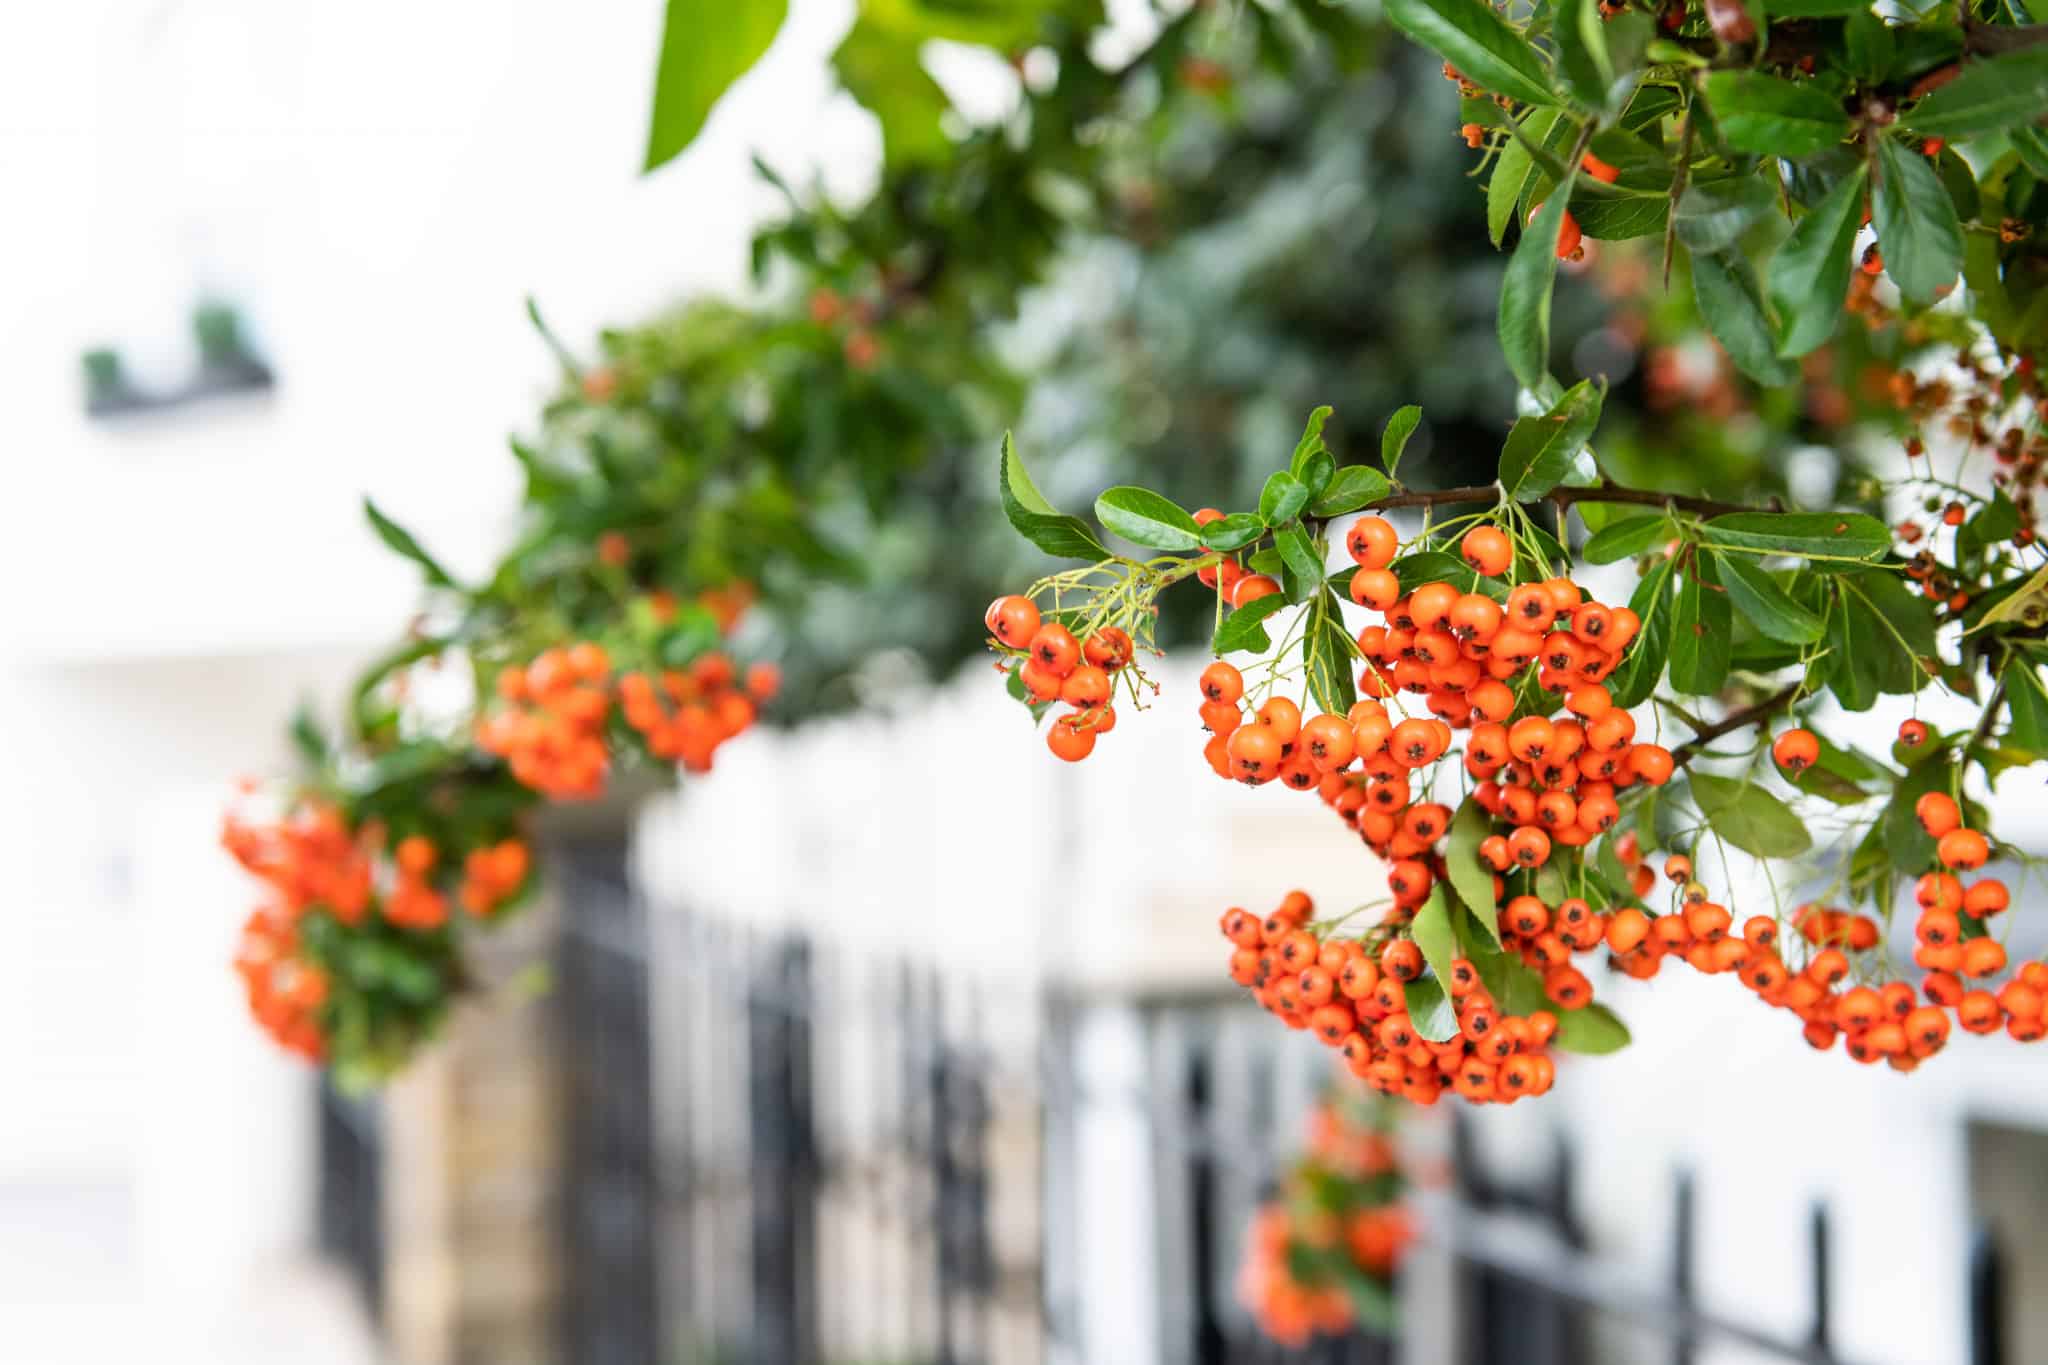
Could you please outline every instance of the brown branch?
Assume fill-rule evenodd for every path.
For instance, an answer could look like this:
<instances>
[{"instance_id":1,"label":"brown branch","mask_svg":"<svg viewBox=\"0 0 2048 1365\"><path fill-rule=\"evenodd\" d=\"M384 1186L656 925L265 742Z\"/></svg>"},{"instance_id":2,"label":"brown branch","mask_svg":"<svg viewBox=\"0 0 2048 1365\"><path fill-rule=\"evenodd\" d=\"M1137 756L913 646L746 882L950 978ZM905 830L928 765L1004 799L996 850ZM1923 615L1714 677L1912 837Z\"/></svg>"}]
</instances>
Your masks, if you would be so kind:
<instances>
[{"instance_id":1,"label":"brown branch","mask_svg":"<svg viewBox=\"0 0 2048 1365\"><path fill-rule=\"evenodd\" d=\"M1682 768L1714 741L1726 734L1767 719L1790 704L1802 692L1801 684L1794 683L1764 699L1730 713L1718 721L1703 727L1694 737L1672 751L1674 764Z\"/></svg>"},{"instance_id":2,"label":"brown branch","mask_svg":"<svg viewBox=\"0 0 2048 1365\"><path fill-rule=\"evenodd\" d=\"M1588 486L1568 485L1555 488L1536 501L1548 501L1560 509L1582 502L1635 505L1666 508L1711 517L1736 513L1781 510L1775 497L1766 508L1726 502L1701 497L1625 487L1608 482ZM1496 483L1439 490L1402 491L1369 503L1362 510L1378 510L1497 501L1503 492Z\"/></svg>"},{"instance_id":3,"label":"brown branch","mask_svg":"<svg viewBox=\"0 0 2048 1365\"><path fill-rule=\"evenodd\" d=\"M1993 56L2037 46L2048 44L2048 25L1999 25L1968 21L1964 26L1966 51L1977 56Z\"/></svg>"}]
</instances>

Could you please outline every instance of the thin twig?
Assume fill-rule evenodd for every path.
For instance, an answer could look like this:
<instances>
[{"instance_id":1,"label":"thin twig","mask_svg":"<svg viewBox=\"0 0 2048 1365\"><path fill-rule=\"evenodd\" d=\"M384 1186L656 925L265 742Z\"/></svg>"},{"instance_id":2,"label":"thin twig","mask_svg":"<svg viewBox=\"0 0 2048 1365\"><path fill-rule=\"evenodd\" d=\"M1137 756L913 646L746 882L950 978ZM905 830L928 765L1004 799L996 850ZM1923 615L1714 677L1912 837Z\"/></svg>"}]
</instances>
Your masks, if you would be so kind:
<instances>
[{"instance_id":1,"label":"thin twig","mask_svg":"<svg viewBox=\"0 0 2048 1365\"><path fill-rule=\"evenodd\" d=\"M1704 727L1692 738L1673 751L1674 764L1682 768L1714 741L1726 734L1767 719L1793 702L1802 693L1802 684L1794 683L1762 700L1732 712L1718 721Z\"/></svg>"}]
</instances>

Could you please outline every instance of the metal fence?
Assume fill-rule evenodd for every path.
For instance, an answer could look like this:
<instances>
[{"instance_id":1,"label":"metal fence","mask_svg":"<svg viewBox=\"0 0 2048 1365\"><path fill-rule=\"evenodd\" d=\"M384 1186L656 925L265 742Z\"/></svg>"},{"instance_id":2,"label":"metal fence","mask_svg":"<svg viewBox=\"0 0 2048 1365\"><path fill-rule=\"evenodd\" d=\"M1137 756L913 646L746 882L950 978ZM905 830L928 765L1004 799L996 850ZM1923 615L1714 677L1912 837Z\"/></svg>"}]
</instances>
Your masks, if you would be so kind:
<instances>
[{"instance_id":1,"label":"metal fence","mask_svg":"<svg viewBox=\"0 0 2048 1365\"><path fill-rule=\"evenodd\" d=\"M378 1108L374 1097L342 1094L324 1077L318 1093L316 1130L318 1173L316 1192L316 1238L320 1250L345 1268L355 1282L372 1322L382 1318L385 1261L382 1216L384 1157Z\"/></svg>"},{"instance_id":2,"label":"metal fence","mask_svg":"<svg viewBox=\"0 0 2048 1365\"><path fill-rule=\"evenodd\" d=\"M1088 1280L1089 1242L1102 1226L1083 1172L1083 1143L1109 1123L1136 1137L1150 1189L1118 1195L1151 1222L1150 1264L1119 1264L1114 1292L1138 1297L1160 1365L1382 1365L1395 1359L1480 1365L1661 1361L1688 1365L1709 1348L1736 1345L1751 1359L1841 1365L1830 1329L1830 1220L1818 1205L1809 1218L1810 1329L1779 1338L1706 1308L1695 1295L1695 1184L1681 1174L1672 1186L1672 1242L1662 1276L1599 1256L1577 1221L1574 1150L1561 1137L1541 1178L1518 1185L1490 1175L1467 1123L1453 1123L1449 1189L1429 1196L1428 1251L1449 1267L1449 1305L1403 1305L1451 1335L1394 1343L1360 1334L1288 1352L1261 1338L1233 1295L1243 1232L1295 1137L1293 1122L1327 1073L1324 1058L1235 1001L1201 998L1103 1002L1029 994L1010 997L928 966L828 948L797 933L766 933L703 917L645 914L628 884L621 845L585 844L564 852L566 907L556 994L567 1074L560 1359L580 1365L1000 1365L1104 1359L1089 1330L1105 1286ZM381 1293L375 1112L328 1091L322 1095L322 1241L357 1270L372 1306ZM2002 1258L1987 1234L1978 1234L1970 1265L1972 1365L2005 1365ZM1085 1064L1104 1040L1083 1035L1107 1014L1117 1023L1130 1066L1107 1080Z\"/></svg>"}]
</instances>

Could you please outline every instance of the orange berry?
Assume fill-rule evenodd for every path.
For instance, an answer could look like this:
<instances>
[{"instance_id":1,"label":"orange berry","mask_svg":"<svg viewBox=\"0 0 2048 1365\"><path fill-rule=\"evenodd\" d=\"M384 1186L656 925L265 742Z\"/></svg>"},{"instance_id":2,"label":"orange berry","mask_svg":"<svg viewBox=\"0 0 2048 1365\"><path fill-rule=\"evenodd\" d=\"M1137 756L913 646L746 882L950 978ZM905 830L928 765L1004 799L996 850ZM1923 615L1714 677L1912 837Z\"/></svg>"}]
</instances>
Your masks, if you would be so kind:
<instances>
[{"instance_id":1,"label":"orange berry","mask_svg":"<svg viewBox=\"0 0 2048 1365\"><path fill-rule=\"evenodd\" d=\"M1941 836L1937 846L1937 855L1945 867L1967 871L1981 867L1989 857L1989 845L1983 834L1975 830L1956 828Z\"/></svg>"},{"instance_id":2,"label":"orange berry","mask_svg":"<svg viewBox=\"0 0 2048 1365\"><path fill-rule=\"evenodd\" d=\"M1357 564L1368 570L1383 570L1392 562L1398 550L1399 536L1391 523L1379 516L1367 516L1359 519L1347 533L1346 546L1348 552Z\"/></svg>"},{"instance_id":3,"label":"orange berry","mask_svg":"<svg viewBox=\"0 0 2048 1365\"><path fill-rule=\"evenodd\" d=\"M1229 595L1230 604L1234 607L1241 608L1261 598L1278 594L1281 590L1281 584L1271 576L1263 574L1252 574L1244 577L1235 584Z\"/></svg>"},{"instance_id":4,"label":"orange berry","mask_svg":"<svg viewBox=\"0 0 2048 1365\"><path fill-rule=\"evenodd\" d=\"M1810 731L1799 727L1781 733L1773 743L1773 758L1783 770L1795 776L1802 772L1818 760L1820 752L1818 738Z\"/></svg>"},{"instance_id":5,"label":"orange berry","mask_svg":"<svg viewBox=\"0 0 2048 1365\"><path fill-rule=\"evenodd\" d=\"M1201 675L1199 685L1204 696L1209 702L1235 703L1243 696L1244 686L1242 675L1235 666L1220 660L1209 665Z\"/></svg>"},{"instance_id":6,"label":"orange berry","mask_svg":"<svg viewBox=\"0 0 2048 1365\"><path fill-rule=\"evenodd\" d=\"M1961 814L1954 800L1943 792L1927 792L1915 802L1915 814L1924 831L1937 840L1961 826Z\"/></svg>"},{"instance_id":7,"label":"orange berry","mask_svg":"<svg viewBox=\"0 0 2048 1365\"><path fill-rule=\"evenodd\" d=\"M1048 730L1047 743L1052 753L1067 762L1076 762L1086 758L1094 749L1097 737L1094 729L1077 723L1078 717L1074 715L1059 717Z\"/></svg>"},{"instance_id":8,"label":"orange berry","mask_svg":"<svg viewBox=\"0 0 2048 1365\"><path fill-rule=\"evenodd\" d=\"M1461 553L1466 563L1479 573L1489 576L1498 576L1506 572L1513 560L1513 544L1499 528L1491 525L1480 525L1467 532L1461 543Z\"/></svg>"}]
</instances>

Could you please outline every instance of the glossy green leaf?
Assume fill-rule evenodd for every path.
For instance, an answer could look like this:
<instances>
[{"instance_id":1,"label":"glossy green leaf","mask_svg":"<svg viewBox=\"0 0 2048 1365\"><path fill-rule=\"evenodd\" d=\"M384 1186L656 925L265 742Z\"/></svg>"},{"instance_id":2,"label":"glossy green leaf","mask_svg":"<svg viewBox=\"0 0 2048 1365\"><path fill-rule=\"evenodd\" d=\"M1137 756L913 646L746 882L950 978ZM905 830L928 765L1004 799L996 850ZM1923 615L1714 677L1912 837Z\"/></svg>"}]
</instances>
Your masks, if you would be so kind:
<instances>
[{"instance_id":1,"label":"glossy green leaf","mask_svg":"<svg viewBox=\"0 0 2048 1365\"><path fill-rule=\"evenodd\" d=\"M1891 139L1881 139L1878 146L1879 177L1873 196L1873 217L1887 274L1909 300L1924 304L1957 280L1963 265L1962 231L1950 196L1926 158Z\"/></svg>"},{"instance_id":2,"label":"glossy green leaf","mask_svg":"<svg viewBox=\"0 0 2048 1365\"><path fill-rule=\"evenodd\" d=\"M1752 557L1732 553L1716 559L1717 573L1735 611L1769 638L1792 644L1818 643L1824 632L1823 619L1792 599L1768 570Z\"/></svg>"},{"instance_id":3,"label":"glossy green leaf","mask_svg":"<svg viewBox=\"0 0 2048 1365\"><path fill-rule=\"evenodd\" d=\"M1388 0L1385 11L1394 25L1416 41L1438 53L1467 78L1488 91L1507 95L1522 103L1541 106L1556 103L1543 62L1529 42L1484 0Z\"/></svg>"},{"instance_id":4,"label":"glossy green leaf","mask_svg":"<svg viewBox=\"0 0 2048 1365\"><path fill-rule=\"evenodd\" d=\"M1959 76L1926 96L1904 115L1904 126L1923 136L1963 139L2039 123L2048 104L2048 50L2036 46L1968 63Z\"/></svg>"},{"instance_id":5,"label":"glossy green leaf","mask_svg":"<svg viewBox=\"0 0 2048 1365\"><path fill-rule=\"evenodd\" d=\"M1762 177L1747 175L1689 184L1680 198L1675 215L1675 230L1678 241L1694 252L1717 252L1732 246L1765 215L1776 208L1778 200L1774 186Z\"/></svg>"},{"instance_id":6,"label":"glossy green leaf","mask_svg":"<svg viewBox=\"0 0 2048 1365\"><path fill-rule=\"evenodd\" d=\"M1460 1026L1453 1003L1436 977L1427 977L1406 984L1404 992L1407 1010L1418 1035L1431 1042L1446 1042L1459 1034Z\"/></svg>"},{"instance_id":7,"label":"glossy green leaf","mask_svg":"<svg viewBox=\"0 0 2048 1365\"><path fill-rule=\"evenodd\" d=\"M1450 917L1448 900L1440 882L1432 890L1426 901L1416 912L1411 928L1412 937L1436 979L1441 982L1451 981L1451 965L1461 954L1457 936Z\"/></svg>"},{"instance_id":8,"label":"glossy green leaf","mask_svg":"<svg viewBox=\"0 0 2048 1365\"><path fill-rule=\"evenodd\" d=\"M1098 496L1095 505L1096 518L1108 531L1140 546L1169 551L1197 550L1202 546L1201 530L1188 512L1158 493L1134 486L1117 486L1106 490Z\"/></svg>"},{"instance_id":9,"label":"glossy green leaf","mask_svg":"<svg viewBox=\"0 0 2048 1365\"><path fill-rule=\"evenodd\" d=\"M1813 842L1805 825L1790 808L1764 788L1752 782L1695 773L1689 779L1694 798L1715 833L1731 845L1761 858L1795 858L1809 851Z\"/></svg>"},{"instance_id":10,"label":"glossy green leaf","mask_svg":"<svg viewBox=\"0 0 2048 1365\"><path fill-rule=\"evenodd\" d=\"M1275 534L1275 545L1286 568L1287 597L1294 602L1305 602L1311 593L1322 587L1325 578L1323 561L1305 530L1298 523L1284 527Z\"/></svg>"},{"instance_id":11,"label":"glossy green leaf","mask_svg":"<svg viewBox=\"0 0 2048 1365\"><path fill-rule=\"evenodd\" d=\"M1996 492L1992 501L1986 504L1959 529L1955 543L1959 554L1967 556L2007 543L2019 528L2020 520L2018 509L2002 489Z\"/></svg>"},{"instance_id":12,"label":"glossy green leaf","mask_svg":"<svg viewBox=\"0 0 2048 1365\"><path fill-rule=\"evenodd\" d=\"M2037 755L2048 755L2048 692L2044 687L2037 664L2022 654L2016 654L2001 671L2011 725L2005 737L2008 743Z\"/></svg>"},{"instance_id":13,"label":"glossy green leaf","mask_svg":"<svg viewBox=\"0 0 2048 1365\"><path fill-rule=\"evenodd\" d=\"M1719 547L1809 557L1818 569L1849 560L1848 568L1881 558L1892 545L1889 528L1872 516L1856 513L1756 513L1728 514L1703 523L1701 530L1709 543Z\"/></svg>"},{"instance_id":14,"label":"glossy green leaf","mask_svg":"<svg viewBox=\"0 0 2048 1365\"><path fill-rule=\"evenodd\" d=\"M1382 464L1389 479L1395 477L1398 465L1409 441L1421 421L1422 409L1415 405L1406 405L1394 412L1389 418L1382 432L1381 443Z\"/></svg>"},{"instance_id":15,"label":"glossy green leaf","mask_svg":"<svg viewBox=\"0 0 2048 1365\"><path fill-rule=\"evenodd\" d=\"M1324 404L1314 409L1307 420L1304 430L1291 457L1289 471L1296 479L1308 482L1302 477L1307 464L1317 453L1326 452L1328 448L1323 435L1325 426L1334 409Z\"/></svg>"},{"instance_id":16,"label":"glossy green leaf","mask_svg":"<svg viewBox=\"0 0 2048 1365\"><path fill-rule=\"evenodd\" d=\"M1642 622L1636 641L1631 644L1621 664L1611 674L1607 684L1616 706L1627 708L1639 705L1650 696L1667 663L1672 627L1672 562L1667 559L1656 565L1638 583L1628 604Z\"/></svg>"},{"instance_id":17,"label":"glossy green leaf","mask_svg":"<svg viewBox=\"0 0 2048 1365\"><path fill-rule=\"evenodd\" d=\"M1278 525L1294 519L1305 509L1309 499L1309 492L1306 486L1289 474L1275 471L1266 482L1259 501L1259 515L1270 525Z\"/></svg>"},{"instance_id":18,"label":"glossy green leaf","mask_svg":"<svg viewBox=\"0 0 2048 1365\"><path fill-rule=\"evenodd\" d=\"M1615 75L1613 61L1608 50L1605 23L1597 0L1554 0L1552 11L1552 39L1557 51L1557 72L1566 90L1581 107L1597 112L1606 110Z\"/></svg>"},{"instance_id":19,"label":"glossy green leaf","mask_svg":"<svg viewBox=\"0 0 2048 1365\"><path fill-rule=\"evenodd\" d=\"M1564 481L1572 471L1574 458L1589 440L1599 421L1605 390L1591 381L1582 381L1571 388L1546 414L1519 418L1509 432L1498 466L1498 477L1509 497L1522 502L1543 496Z\"/></svg>"},{"instance_id":20,"label":"glossy green leaf","mask_svg":"<svg viewBox=\"0 0 2048 1365\"><path fill-rule=\"evenodd\" d=\"M1603 1004L1592 1002L1577 1009L1557 1012L1558 1026L1552 1041L1559 1050L1584 1055L1607 1055L1627 1047L1633 1038L1622 1020Z\"/></svg>"},{"instance_id":21,"label":"glossy green leaf","mask_svg":"<svg viewBox=\"0 0 2048 1365\"><path fill-rule=\"evenodd\" d=\"M1766 274L1769 299L1786 327L1779 351L1788 358L1804 355L1831 339L1840 322L1853 268L1852 253L1862 214L1866 173L1861 165L1835 185L1822 202L1802 217L1769 263Z\"/></svg>"},{"instance_id":22,"label":"glossy green leaf","mask_svg":"<svg viewBox=\"0 0 2048 1365\"><path fill-rule=\"evenodd\" d=\"M1757 71L1732 70L1710 72L1701 87L1722 135L1731 147L1756 154L1795 159L1815 155L1841 143L1850 131L1850 122L1839 101L1813 85L1797 83Z\"/></svg>"},{"instance_id":23,"label":"glossy green leaf","mask_svg":"<svg viewBox=\"0 0 2048 1365\"><path fill-rule=\"evenodd\" d=\"M952 106L944 91L922 66L921 42L915 32L904 32L876 20L872 13L863 11L831 57L831 67L841 86L877 120L882 135L884 163L892 168L941 158L951 146L942 122Z\"/></svg>"},{"instance_id":24,"label":"glossy green leaf","mask_svg":"<svg viewBox=\"0 0 2048 1365\"><path fill-rule=\"evenodd\" d=\"M1701 696L1716 694L1727 679L1732 639L1732 613L1728 595L1713 579L1708 560L1703 556L1695 560L1692 569L1683 575L1676 601L1669 652L1669 675L1672 687L1681 693Z\"/></svg>"},{"instance_id":25,"label":"glossy green leaf","mask_svg":"<svg viewBox=\"0 0 2048 1365\"><path fill-rule=\"evenodd\" d=\"M1365 466L1354 465L1338 469L1323 492L1312 501L1309 510L1314 516L1326 518L1352 512L1388 496L1394 490L1387 478L1378 471Z\"/></svg>"},{"instance_id":26,"label":"glossy green leaf","mask_svg":"<svg viewBox=\"0 0 2048 1365\"><path fill-rule=\"evenodd\" d=\"M770 46L787 15L788 0L667 0L644 168L654 170L683 151L698 135L717 101L738 78L752 68Z\"/></svg>"},{"instance_id":27,"label":"glossy green leaf","mask_svg":"<svg viewBox=\"0 0 2048 1365\"><path fill-rule=\"evenodd\" d=\"M1526 227L1505 269L1497 323L1500 342L1511 372L1526 389L1538 390L1548 378L1552 293L1558 262L1556 248L1563 218L1578 167L1570 167L1563 185L1553 191Z\"/></svg>"},{"instance_id":28,"label":"glossy green leaf","mask_svg":"<svg viewBox=\"0 0 2048 1365\"><path fill-rule=\"evenodd\" d=\"M1587 563L1606 564L1640 555L1652 546L1670 538L1672 531L1670 517L1660 514L1627 518L1605 527L1586 542L1581 553Z\"/></svg>"},{"instance_id":29,"label":"glossy green leaf","mask_svg":"<svg viewBox=\"0 0 2048 1365\"><path fill-rule=\"evenodd\" d=\"M1844 43L1849 71L1864 83L1873 84L1881 82L1890 69L1896 50L1891 28L1871 10L1865 9L1850 15L1844 26Z\"/></svg>"},{"instance_id":30,"label":"glossy green leaf","mask_svg":"<svg viewBox=\"0 0 2048 1365\"><path fill-rule=\"evenodd\" d=\"M1797 372L1777 354L1775 330L1764 305L1752 265L1738 250L1711 253L1695 252L1691 258L1694 295L1702 320L1739 370L1762 385L1777 386L1790 383Z\"/></svg>"},{"instance_id":31,"label":"glossy green leaf","mask_svg":"<svg viewBox=\"0 0 2048 1365\"><path fill-rule=\"evenodd\" d=\"M1230 610L1214 631L1211 651L1219 656L1235 652L1248 651L1263 653L1271 649L1272 641L1262 622L1289 604L1281 594L1275 593L1254 600L1241 607Z\"/></svg>"},{"instance_id":32,"label":"glossy green leaf","mask_svg":"<svg viewBox=\"0 0 2048 1365\"><path fill-rule=\"evenodd\" d=\"M1511 138L1497 156L1487 187L1487 219L1490 239L1496 247L1502 243L1507 228L1515 219L1522 196L1536 167L1529 150L1519 138ZM1559 110L1545 108L1531 111L1520 125L1522 136L1539 145L1557 128L1561 115Z\"/></svg>"},{"instance_id":33,"label":"glossy green leaf","mask_svg":"<svg viewBox=\"0 0 2048 1365\"><path fill-rule=\"evenodd\" d=\"M415 564L422 572L427 583L433 587L453 588L458 586L454 579L419 543L412 534L383 514L367 496L363 502L364 514L384 546Z\"/></svg>"},{"instance_id":34,"label":"glossy green leaf","mask_svg":"<svg viewBox=\"0 0 2048 1365\"><path fill-rule=\"evenodd\" d=\"M1355 640L1344 624L1340 603L1327 587L1311 601L1303 646L1307 685L1311 696L1322 710L1342 717L1357 700L1353 668L1359 657Z\"/></svg>"},{"instance_id":35,"label":"glossy green leaf","mask_svg":"<svg viewBox=\"0 0 2048 1365\"><path fill-rule=\"evenodd\" d=\"M1470 919L1495 947L1499 946L1497 917L1494 913L1493 870L1480 858L1478 847L1493 832L1491 816L1469 796L1459 808L1451 823L1444 857L1448 877L1459 898L1472 912Z\"/></svg>"},{"instance_id":36,"label":"glossy green leaf","mask_svg":"<svg viewBox=\"0 0 2048 1365\"><path fill-rule=\"evenodd\" d=\"M1266 525L1262 519L1250 513L1233 513L1217 521L1210 522L1200 527L1203 543L1207 548L1219 551L1236 551L1265 535Z\"/></svg>"},{"instance_id":37,"label":"glossy green leaf","mask_svg":"<svg viewBox=\"0 0 2048 1365\"><path fill-rule=\"evenodd\" d=\"M1665 197L1638 193L1620 193L1598 186L1598 182L1581 180L1570 199L1570 209L1584 236L1598 241L1619 241L1662 235L1669 213L1669 203Z\"/></svg>"},{"instance_id":38,"label":"glossy green leaf","mask_svg":"<svg viewBox=\"0 0 2048 1365\"><path fill-rule=\"evenodd\" d=\"M1010 434L1005 432L999 463L999 489L1004 511L1013 528L1046 554L1061 558L1098 560L1110 557L1108 551L1080 518L1060 513L1038 492L1014 447Z\"/></svg>"}]
</instances>

